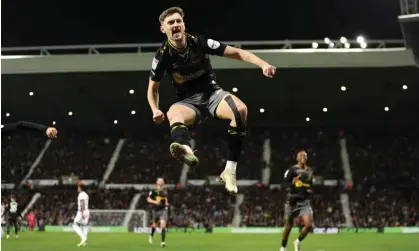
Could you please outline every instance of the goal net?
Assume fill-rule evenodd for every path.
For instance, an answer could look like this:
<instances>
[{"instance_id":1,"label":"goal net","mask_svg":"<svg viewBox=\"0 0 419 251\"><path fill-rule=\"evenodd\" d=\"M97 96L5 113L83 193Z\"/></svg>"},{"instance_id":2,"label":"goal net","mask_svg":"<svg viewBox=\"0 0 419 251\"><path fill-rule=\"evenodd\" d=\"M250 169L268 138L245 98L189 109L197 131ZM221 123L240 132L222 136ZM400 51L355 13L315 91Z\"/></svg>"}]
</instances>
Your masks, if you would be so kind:
<instances>
[{"instance_id":1,"label":"goal net","mask_svg":"<svg viewBox=\"0 0 419 251\"><path fill-rule=\"evenodd\" d=\"M140 228L144 228L148 227L148 216L146 210L90 210L90 214L89 225L97 227L103 226L128 227L128 229Z\"/></svg>"}]
</instances>

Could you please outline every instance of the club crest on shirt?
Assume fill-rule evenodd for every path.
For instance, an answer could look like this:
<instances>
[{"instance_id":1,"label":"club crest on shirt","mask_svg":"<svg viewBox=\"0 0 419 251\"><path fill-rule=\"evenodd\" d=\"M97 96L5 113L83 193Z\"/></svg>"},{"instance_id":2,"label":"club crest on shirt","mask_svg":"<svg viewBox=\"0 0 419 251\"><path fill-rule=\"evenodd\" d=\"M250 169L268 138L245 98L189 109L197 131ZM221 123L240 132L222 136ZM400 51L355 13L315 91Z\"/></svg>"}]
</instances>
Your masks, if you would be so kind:
<instances>
[{"instance_id":1,"label":"club crest on shirt","mask_svg":"<svg viewBox=\"0 0 419 251\"><path fill-rule=\"evenodd\" d=\"M155 58L153 58L152 65L152 69L155 70L156 69L159 62L160 61Z\"/></svg>"},{"instance_id":2,"label":"club crest on shirt","mask_svg":"<svg viewBox=\"0 0 419 251\"><path fill-rule=\"evenodd\" d=\"M219 48L220 44L221 43L212 39L208 39L207 41L207 45L212 49L216 49Z\"/></svg>"}]
</instances>

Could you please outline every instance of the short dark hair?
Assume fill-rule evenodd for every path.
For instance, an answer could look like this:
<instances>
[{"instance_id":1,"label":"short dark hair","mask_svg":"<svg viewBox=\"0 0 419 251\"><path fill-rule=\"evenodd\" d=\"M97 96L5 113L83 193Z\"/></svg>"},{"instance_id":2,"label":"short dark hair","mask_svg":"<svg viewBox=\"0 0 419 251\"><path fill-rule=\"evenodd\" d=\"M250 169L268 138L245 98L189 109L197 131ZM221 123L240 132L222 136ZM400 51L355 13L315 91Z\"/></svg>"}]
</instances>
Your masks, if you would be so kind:
<instances>
[{"instance_id":1,"label":"short dark hair","mask_svg":"<svg viewBox=\"0 0 419 251\"><path fill-rule=\"evenodd\" d=\"M184 11L179 7L171 7L165 10L160 14L159 19L160 23L163 23L165 19L169 16L174 15L172 14L178 13L183 19L184 17Z\"/></svg>"}]
</instances>

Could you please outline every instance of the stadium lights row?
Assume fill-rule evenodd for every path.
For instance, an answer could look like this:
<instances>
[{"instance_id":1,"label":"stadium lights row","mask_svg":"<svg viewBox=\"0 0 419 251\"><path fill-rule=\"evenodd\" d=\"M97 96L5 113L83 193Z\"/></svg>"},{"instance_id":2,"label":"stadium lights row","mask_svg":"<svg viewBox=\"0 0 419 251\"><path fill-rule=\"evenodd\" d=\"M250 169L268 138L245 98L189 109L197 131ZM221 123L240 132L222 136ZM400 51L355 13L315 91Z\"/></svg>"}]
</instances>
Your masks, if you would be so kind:
<instances>
[{"instance_id":1,"label":"stadium lights row","mask_svg":"<svg viewBox=\"0 0 419 251\"><path fill-rule=\"evenodd\" d=\"M389 107L385 106L387 107L384 107L384 111L388 112L390 110ZM311 121L310 117L307 117L305 118L306 122L310 122ZM328 110L325 106L323 109L323 112L327 112Z\"/></svg>"},{"instance_id":2,"label":"stadium lights row","mask_svg":"<svg viewBox=\"0 0 419 251\"><path fill-rule=\"evenodd\" d=\"M341 91L346 91L347 89L347 87L346 86L342 86L340 87ZM409 89L408 88L408 86L406 85L402 85L402 89L405 90ZM238 88L235 87L233 88L232 89L233 92L238 92Z\"/></svg>"},{"instance_id":3,"label":"stadium lights row","mask_svg":"<svg viewBox=\"0 0 419 251\"><path fill-rule=\"evenodd\" d=\"M259 111L260 113L264 113L266 111L265 108L260 108ZM328 112L328 108L327 107L323 107L322 110L324 112ZM69 111L68 114L68 116L72 116L75 114L71 111ZM131 112L132 115L135 115L137 111L133 110ZM389 111L389 107L387 106L385 107L384 108L385 111ZM10 113L6 113L6 117L10 117L11 115ZM57 122L53 121L53 125L54 124ZM117 123L116 121L115 125Z\"/></svg>"},{"instance_id":4,"label":"stadium lights row","mask_svg":"<svg viewBox=\"0 0 419 251\"><path fill-rule=\"evenodd\" d=\"M133 115L137 114L136 113L136 111L135 110L131 110L130 114L131 113ZM72 110L71 112L70 110L68 113L69 116L72 116L73 114Z\"/></svg>"},{"instance_id":5,"label":"stadium lights row","mask_svg":"<svg viewBox=\"0 0 419 251\"><path fill-rule=\"evenodd\" d=\"M236 93L237 91L238 93L238 89L237 87L233 87L232 90L232 91ZM403 90L407 90L408 89L407 85L403 85L402 88ZM129 89L129 94L134 94L135 92L132 88L130 91ZM341 86L341 90L344 91L346 91L346 87L345 86ZM32 92L29 92L29 96L34 96L34 92L30 91Z\"/></svg>"},{"instance_id":6,"label":"stadium lights row","mask_svg":"<svg viewBox=\"0 0 419 251\"><path fill-rule=\"evenodd\" d=\"M347 87L345 86L341 86L341 91L346 91L347 89ZM403 85L402 88L403 90L407 90L408 88L408 86L407 85ZM265 109L264 108L260 108L259 111L260 113L264 113L265 111ZM235 87L231 89L234 92L238 92L238 88ZM136 112L135 110L131 110L131 114L134 115L136 114ZM129 92L130 94L134 94L134 90L132 88ZM72 116L74 112L70 111L68 113L69 116ZM323 109L323 112L327 112L328 110L325 106ZM10 117L10 113L6 113L5 115L6 117ZM387 107L384 108L385 111L389 111L389 108ZM30 92L29 95L32 96L35 94L32 92ZM116 124L119 122L116 120L113 122ZM55 121L53 123L55 126ZM309 117L308 120L309 122Z\"/></svg>"},{"instance_id":7,"label":"stadium lights row","mask_svg":"<svg viewBox=\"0 0 419 251\"><path fill-rule=\"evenodd\" d=\"M385 112L387 112L391 109L387 106L385 106L384 109ZM323 107L322 111L326 113L327 111L328 113L328 109L327 107ZM265 109L264 108L260 108L259 111L260 113L264 113L265 111ZM306 117L305 120L308 122L310 122L310 117ZM114 120L113 122L114 124L118 124L118 120ZM68 114L70 116L74 115L72 114L74 113L70 111ZM135 110L132 110L131 113L133 115L135 115ZM52 124L55 125L57 124L56 121L53 121ZM6 116L9 117L10 115L10 113L6 113ZM3 126L5 125L1 125L1 128L5 127Z\"/></svg>"},{"instance_id":8,"label":"stadium lights row","mask_svg":"<svg viewBox=\"0 0 419 251\"><path fill-rule=\"evenodd\" d=\"M357 39L356 39L361 48L364 49L368 46L366 41L364 37L362 36L358 36ZM346 49L349 49L351 46L346 37L341 37L339 41ZM330 49L335 47L335 45L331 40L331 39L327 37L324 39L324 43L328 45ZM312 44L312 48L315 49L317 49L319 45L317 42L313 42Z\"/></svg>"}]
</instances>

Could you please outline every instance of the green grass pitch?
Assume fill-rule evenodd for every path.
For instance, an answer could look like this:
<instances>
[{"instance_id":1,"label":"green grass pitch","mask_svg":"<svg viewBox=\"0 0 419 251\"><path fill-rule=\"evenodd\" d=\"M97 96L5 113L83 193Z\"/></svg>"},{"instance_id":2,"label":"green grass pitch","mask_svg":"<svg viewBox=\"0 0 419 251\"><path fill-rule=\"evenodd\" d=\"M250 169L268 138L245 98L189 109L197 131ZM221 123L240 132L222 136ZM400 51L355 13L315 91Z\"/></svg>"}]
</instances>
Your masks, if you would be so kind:
<instances>
[{"instance_id":1,"label":"green grass pitch","mask_svg":"<svg viewBox=\"0 0 419 251\"><path fill-rule=\"evenodd\" d=\"M1 243L1 250L8 251L71 251L75 250L90 251L155 251L159 250L182 251L278 251L280 244L280 235L272 234L237 234L169 233L166 240L167 245L164 249L160 247L160 234L155 235L153 244L148 244L148 234L122 233L90 233L88 237L88 246L77 248L76 245L79 241L78 236L74 233L63 233L33 232L35 233L23 232L18 239L14 239L14 233L9 240L2 238ZM302 249L305 251L347 251L419 251L419 234L390 234L361 233L357 234L315 235L310 235L302 242ZM296 238L296 235L291 235L287 251L293 251L292 241Z\"/></svg>"}]
</instances>

